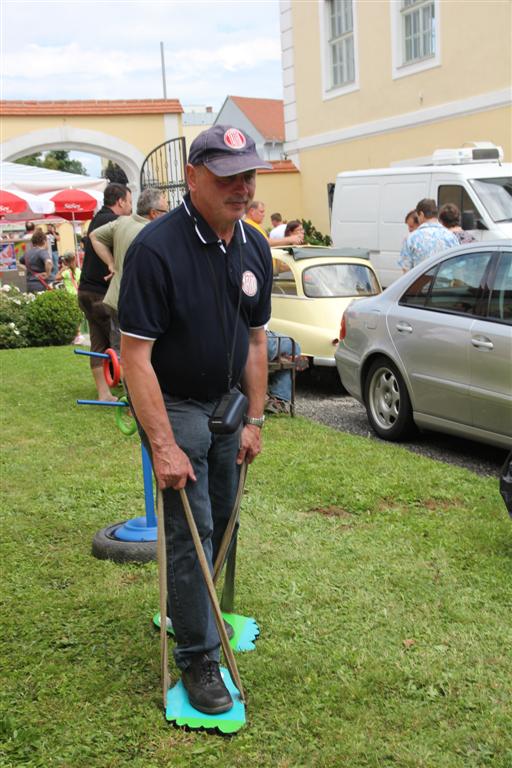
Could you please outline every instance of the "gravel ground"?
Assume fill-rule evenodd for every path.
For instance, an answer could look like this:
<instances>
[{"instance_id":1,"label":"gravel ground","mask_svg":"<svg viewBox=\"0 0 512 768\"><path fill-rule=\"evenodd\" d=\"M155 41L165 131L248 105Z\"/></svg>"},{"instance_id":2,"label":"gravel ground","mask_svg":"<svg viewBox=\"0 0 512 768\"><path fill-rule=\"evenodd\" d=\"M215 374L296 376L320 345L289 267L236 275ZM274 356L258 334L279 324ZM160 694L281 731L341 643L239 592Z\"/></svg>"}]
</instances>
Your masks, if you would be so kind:
<instances>
[{"instance_id":1,"label":"gravel ground","mask_svg":"<svg viewBox=\"0 0 512 768\"><path fill-rule=\"evenodd\" d=\"M353 398L343 393L333 370L325 372L326 376L315 382L308 372L299 376L297 380L296 405L297 413L338 430L380 441L370 428L364 407ZM401 444L412 451L430 458L463 467L481 475L498 477L507 454L505 450L439 433L429 432L421 432L409 442Z\"/></svg>"}]
</instances>

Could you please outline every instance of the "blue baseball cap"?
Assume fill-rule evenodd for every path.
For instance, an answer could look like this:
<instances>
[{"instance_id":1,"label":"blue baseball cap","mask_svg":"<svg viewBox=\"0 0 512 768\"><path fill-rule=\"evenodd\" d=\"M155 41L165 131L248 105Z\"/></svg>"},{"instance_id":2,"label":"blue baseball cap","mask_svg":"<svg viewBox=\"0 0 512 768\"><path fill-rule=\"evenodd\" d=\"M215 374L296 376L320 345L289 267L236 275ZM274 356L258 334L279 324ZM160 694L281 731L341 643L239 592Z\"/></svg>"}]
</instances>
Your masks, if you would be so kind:
<instances>
[{"instance_id":1,"label":"blue baseball cap","mask_svg":"<svg viewBox=\"0 0 512 768\"><path fill-rule=\"evenodd\" d=\"M214 174L221 177L229 176L255 169L271 169L272 165L264 161L257 152L254 140L247 134L236 127L218 124L204 131L195 138L190 147L188 161L192 166L204 165Z\"/></svg>"}]
</instances>

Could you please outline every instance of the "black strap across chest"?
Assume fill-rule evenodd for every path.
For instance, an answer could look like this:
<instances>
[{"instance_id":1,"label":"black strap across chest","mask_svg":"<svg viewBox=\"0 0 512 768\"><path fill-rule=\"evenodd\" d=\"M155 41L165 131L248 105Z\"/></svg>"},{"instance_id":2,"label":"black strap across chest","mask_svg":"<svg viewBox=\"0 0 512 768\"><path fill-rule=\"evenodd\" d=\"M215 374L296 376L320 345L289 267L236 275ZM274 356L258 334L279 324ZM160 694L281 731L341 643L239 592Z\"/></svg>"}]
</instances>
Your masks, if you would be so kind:
<instances>
[{"instance_id":1,"label":"black strap across chest","mask_svg":"<svg viewBox=\"0 0 512 768\"><path fill-rule=\"evenodd\" d=\"M227 326L228 322L226 308L227 294L223 303L219 283L209 253L206 254L208 264L212 278L217 308L221 325L222 333L227 354L228 370L228 375L227 392L231 390L232 383L233 363L234 352L236 344L240 314L242 291L243 259L242 249L239 242L238 247L240 259L240 281L236 314L231 349L228 344L228 333ZM228 282L227 267L227 262L224 258L224 265L226 272L226 287ZM222 256L227 256L226 251L221 247Z\"/></svg>"}]
</instances>

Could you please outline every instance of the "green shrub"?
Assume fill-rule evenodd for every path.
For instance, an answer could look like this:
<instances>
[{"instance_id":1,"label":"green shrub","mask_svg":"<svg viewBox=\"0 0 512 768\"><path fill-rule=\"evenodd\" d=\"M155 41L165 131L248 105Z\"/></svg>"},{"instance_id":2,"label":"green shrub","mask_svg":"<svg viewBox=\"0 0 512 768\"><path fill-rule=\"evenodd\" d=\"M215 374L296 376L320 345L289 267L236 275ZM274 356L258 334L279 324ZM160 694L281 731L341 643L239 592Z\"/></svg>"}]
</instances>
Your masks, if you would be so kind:
<instances>
[{"instance_id":1,"label":"green shrub","mask_svg":"<svg viewBox=\"0 0 512 768\"><path fill-rule=\"evenodd\" d=\"M305 244L321 246L331 246L332 241L329 235L324 235L316 229L310 220L301 219L301 222L303 226L305 235L304 240Z\"/></svg>"},{"instance_id":2,"label":"green shrub","mask_svg":"<svg viewBox=\"0 0 512 768\"><path fill-rule=\"evenodd\" d=\"M33 294L24 294L16 286L4 286L0 292L0 349L4 348L17 348L27 346L27 330L28 326L27 317L27 307L35 298Z\"/></svg>"},{"instance_id":3,"label":"green shrub","mask_svg":"<svg viewBox=\"0 0 512 768\"><path fill-rule=\"evenodd\" d=\"M62 290L53 290L37 294L35 300L30 303L27 308L27 316L28 326L27 335L29 345L34 346L64 345L71 343L75 336L80 322L81 316L76 297Z\"/></svg>"},{"instance_id":4,"label":"green shrub","mask_svg":"<svg viewBox=\"0 0 512 768\"><path fill-rule=\"evenodd\" d=\"M70 343L76 335L81 316L76 297L63 291L58 290L41 292L36 294L21 292L16 286L6 285L0 289L0 349L34 346L62 345Z\"/></svg>"},{"instance_id":5,"label":"green shrub","mask_svg":"<svg viewBox=\"0 0 512 768\"><path fill-rule=\"evenodd\" d=\"M27 346L26 336L20 331L18 326L13 322L6 323L0 322L0 349L18 348Z\"/></svg>"}]
</instances>

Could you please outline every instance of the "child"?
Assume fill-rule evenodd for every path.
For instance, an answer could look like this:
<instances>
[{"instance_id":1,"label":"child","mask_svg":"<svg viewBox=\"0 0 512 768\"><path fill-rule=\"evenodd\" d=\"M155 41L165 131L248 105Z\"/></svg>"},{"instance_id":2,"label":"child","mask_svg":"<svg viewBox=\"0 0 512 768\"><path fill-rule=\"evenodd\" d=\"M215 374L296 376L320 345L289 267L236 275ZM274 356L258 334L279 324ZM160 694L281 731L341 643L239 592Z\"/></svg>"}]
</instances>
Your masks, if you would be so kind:
<instances>
[{"instance_id":1,"label":"child","mask_svg":"<svg viewBox=\"0 0 512 768\"><path fill-rule=\"evenodd\" d=\"M78 284L80 279L81 271L77 265L76 256L72 251L66 251L63 256L63 266L57 274L56 281L62 281L64 285L64 289L68 292L77 295L78 289Z\"/></svg>"},{"instance_id":2,"label":"child","mask_svg":"<svg viewBox=\"0 0 512 768\"><path fill-rule=\"evenodd\" d=\"M63 266L56 275L56 281L62 281L64 289L69 293L77 296L81 271L77 264L76 255L70 251L66 251L63 256ZM72 344L83 344L85 340L79 327L75 338Z\"/></svg>"}]
</instances>

